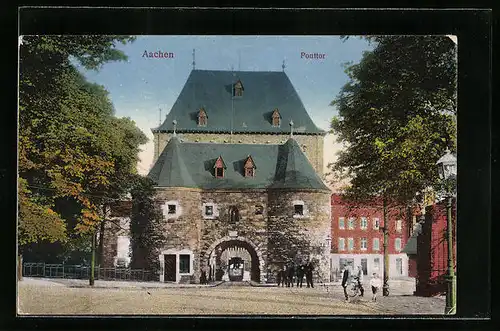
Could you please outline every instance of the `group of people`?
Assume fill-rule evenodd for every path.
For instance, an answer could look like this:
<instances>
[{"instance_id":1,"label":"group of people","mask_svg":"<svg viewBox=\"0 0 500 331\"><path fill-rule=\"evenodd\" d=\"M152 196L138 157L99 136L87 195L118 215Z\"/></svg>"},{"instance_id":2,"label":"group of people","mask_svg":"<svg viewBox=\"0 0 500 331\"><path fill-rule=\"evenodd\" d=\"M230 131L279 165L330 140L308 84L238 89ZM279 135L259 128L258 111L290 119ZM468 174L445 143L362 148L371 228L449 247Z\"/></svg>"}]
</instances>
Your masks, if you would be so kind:
<instances>
[{"instance_id":1,"label":"group of people","mask_svg":"<svg viewBox=\"0 0 500 331\"><path fill-rule=\"evenodd\" d=\"M312 261L296 265L292 263L285 265L282 269L277 272L277 282L278 286L287 287L293 287L295 282L297 287L303 287L303 281L305 275L307 289L308 288L314 288L313 279L313 275L314 265Z\"/></svg>"},{"instance_id":2,"label":"group of people","mask_svg":"<svg viewBox=\"0 0 500 331\"><path fill-rule=\"evenodd\" d=\"M358 266L356 271L351 270L350 266L345 266L344 269L341 286L342 285L344 292L345 299L348 303L349 297L347 292L347 288L352 281L356 282L356 284L360 291L360 296L362 297L364 296L363 277L363 270L361 266ZM370 280L370 284L372 291L372 301L376 301L377 294L381 286L381 280L377 273L373 273Z\"/></svg>"}]
</instances>

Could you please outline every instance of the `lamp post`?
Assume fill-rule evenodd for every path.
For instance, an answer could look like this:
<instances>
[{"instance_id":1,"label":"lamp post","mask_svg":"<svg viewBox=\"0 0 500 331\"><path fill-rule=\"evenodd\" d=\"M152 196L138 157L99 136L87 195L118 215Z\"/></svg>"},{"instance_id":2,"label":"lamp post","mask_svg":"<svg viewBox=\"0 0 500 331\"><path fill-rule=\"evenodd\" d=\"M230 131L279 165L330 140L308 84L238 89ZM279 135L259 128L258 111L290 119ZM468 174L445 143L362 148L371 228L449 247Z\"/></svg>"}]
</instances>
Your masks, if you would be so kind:
<instances>
[{"instance_id":1,"label":"lamp post","mask_svg":"<svg viewBox=\"0 0 500 331\"><path fill-rule=\"evenodd\" d=\"M383 256L384 260L383 277L382 296L389 296L389 256L388 245L389 237L388 224L389 222L387 218L387 203L384 197L383 204L383 226L378 228L383 232Z\"/></svg>"},{"instance_id":2,"label":"lamp post","mask_svg":"<svg viewBox=\"0 0 500 331\"><path fill-rule=\"evenodd\" d=\"M439 177L444 183L446 197L447 223L447 246L448 250L447 273L447 286L446 301L445 314L456 314L456 279L453 260L453 234L452 211L452 204L454 181L457 173L456 169L456 157L452 155L450 151L447 148L445 155L438 160L436 164L438 168Z\"/></svg>"}]
</instances>

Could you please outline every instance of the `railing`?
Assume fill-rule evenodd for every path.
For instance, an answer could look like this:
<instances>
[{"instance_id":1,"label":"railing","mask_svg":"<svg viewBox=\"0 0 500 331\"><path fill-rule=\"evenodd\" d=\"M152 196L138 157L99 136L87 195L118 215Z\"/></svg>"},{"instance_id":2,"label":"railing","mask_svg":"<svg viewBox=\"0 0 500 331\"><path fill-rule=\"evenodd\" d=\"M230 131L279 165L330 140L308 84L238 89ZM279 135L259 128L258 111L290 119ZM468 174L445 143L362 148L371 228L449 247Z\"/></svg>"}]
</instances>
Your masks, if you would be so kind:
<instances>
[{"instance_id":1,"label":"railing","mask_svg":"<svg viewBox=\"0 0 500 331\"><path fill-rule=\"evenodd\" d=\"M23 276L26 277L62 278L77 279L89 279L91 266L56 264L34 263L23 263ZM94 269L94 278L97 280L112 280L135 281L158 281L158 277L156 273L150 271L145 269L135 269L115 267L116 268L104 268L97 265Z\"/></svg>"}]
</instances>

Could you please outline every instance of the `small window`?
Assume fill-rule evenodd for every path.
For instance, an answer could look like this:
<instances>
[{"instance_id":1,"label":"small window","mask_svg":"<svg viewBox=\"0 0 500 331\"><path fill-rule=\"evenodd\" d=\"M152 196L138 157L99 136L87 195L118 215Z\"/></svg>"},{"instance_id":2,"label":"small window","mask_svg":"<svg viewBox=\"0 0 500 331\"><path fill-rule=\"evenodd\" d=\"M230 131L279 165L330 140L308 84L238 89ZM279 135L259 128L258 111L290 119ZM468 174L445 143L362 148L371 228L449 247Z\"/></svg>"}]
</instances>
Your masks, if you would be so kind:
<instances>
[{"instance_id":1,"label":"small window","mask_svg":"<svg viewBox=\"0 0 500 331\"><path fill-rule=\"evenodd\" d=\"M380 248L380 243L379 238L374 238L373 241L373 249L374 251L378 251Z\"/></svg>"},{"instance_id":2,"label":"small window","mask_svg":"<svg viewBox=\"0 0 500 331\"><path fill-rule=\"evenodd\" d=\"M239 220L239 212L237 207L235 206L231 206L229 209L230 222L233 223L233 224L238 222Z\"/></svg>"},{"instance_id":3,"label":"small window","mask_svg":"<svg viewBox=\"0 0 500 331\"><path fill-rule=\"evenodd\" d=\"M366 218L367 217L361 217L360 226L361 229L366 230L368 227L368 222Z\"/></svg>"},{"instance_id":4,"label":"small window","mask_svg":"<svg viewBox=\"0 0 500 331\"><path fill-rule=\"evenodd\" d=\"M255 215L261 215L263 214L263 210L264 210L263 206L259 205L256 205L255 208Z\"/></svg>"},{"instance_id":5,"label":"small window","mask_svg":"<svg viewBox=\"0 0 500 331\"><path fill-rule=\"evenodd\" d=\"M373 229L375 230L379 230L380 225L380 221L379 218L374 218L373 221Z\"/></svg>"},{"instance_id":6,"label":"small window","mask_svg":"<svg viewBox=\"0 0 500 331\"><path fill-rule=\"evenodd\" d=\"M176 214L176 205L174 204L169 204L168 207L168 213L169 215Z\"/></svg>"},{"instance_id":7,"label":"small window","mask_svg":"<svg viewBox=\"0 0 500 331\"><path fill-rule=\"evenodd\" d=\"M397 271L398 275L402 275L403 273L403 262L401 258L396 258L396 273Z\"/></svg>"},{"instance_id":8,"label":"small window","mask_svg":"<svg viewBox=\"0 0 500 331\"><path fill-rule=\"evenodd\" d=\"M224 177L224 169L221 167L217 167L215 170L215 174L217 178L221 178Z\"/></svg>"},{"instance_id":9,"label":"small window","mask_svg":"<svg viewBox=\"0 0 500 331\"><path fill-rule=\"evenodd\" d=\"M213 207L212 205L208 205L206 206L205 207L205 215L208 216L213 216Z\"/></svg>"},{"instance_id":10,"label":"small window","mask_svg":"<svg viewBox=\"0 0 500 331\"><path fill-rule=\"evenodd\" d=\"M252 168L246 168L245 171L245 177L253 177L254 175L254 169Z\"/></svg>"},{"instance_id":11,"label":"small window","mask_svg":"<svg viewBox=\"0 0 500 331\"><path fill-rule=\"evenodd\" d=\"M303 215L304 213L304 206L300 204L296 204L295 206L294 204L294 214L297 215Z\"/></svg>"},{"instance_id":12,"label":"small window","mask_svg":"<svg viewBox=\"0 0 500 331\"><path fill-rule=\"evenodd\" d=\"M360 243L360 249L363 250L367 250L367 238L361 238Z\"/></svg>"},{"instance_id":13,"label":"small window","mask_svg":"<svg viewBox=\"0 0 500 331\"><path fill-rule=\"evenodd\" d=\"M396 223L396 231L399 233L403 232L402 231L402 220L397 220Z\"/></svg>"},{"instance_id":14,"label":"small window","mask_svg":"<svg viewBox=\"0 0 500 331\"><path fill-rule=\"evenodd\" d=\"M281 116L278 110L279 109L275 109L272 114L272 126L275 127L279 127L281 123Z\"/></svg>"},{"instance_id":15,"label":"small window","mask_svg":"<svg viewBox=\"0 0 500 331\"><path fill-rule=\"evenodd\" d=\"M351 251L354 249L354 239L352 238L348 238L348 250Z\"/></svg>"},{"instance_id":16,"label":"small window","mask_svg":"<svg viewBox=\"0 0 500 331\"><path fill-rule=\"evenodd\" d=\"M399 252L400 250L401 252L401 248L402 244L401 238L396 238L395 241L395 250Z\"/></svg>"},{"instance_id":17,"label":"small window","mask_svg":"<svg viewBox=\"0 0 500 331\"><path fill-rule=\"evenodd\" d=\"M179 272L182 273L190 273L190 255L186 254L182 254L180 255L179 256Z\"/></svg>"},{"instance_id":18,"label":"small window","mask_svg":"<svg viewBox=\"0 0 500 331\"><path fill-rule=\"evenodd\" d=\"M339 217L339 229L345 229L345 222L344 217Z\"/></svg>"},{"instance_id":19,"label":"small window","mask_svg":"<svg viewBox=\"0 0 500 331\"><path fill-rule=\"evenodd\" d=\"M345 239L343 238L339 238L338 250L340 251L344 251L345 249Z\"/></svg>"},{"instance_id":20,"label":"small window","mask_svg":"<svg viewBox=\"0 0 500 331\"><path fill-rule=\"evenodd\" d=\"M355 228L355 219L353 218L349 218L348 225L348 229L352 229L351 230Z\"/></svg>"}]
</instances>

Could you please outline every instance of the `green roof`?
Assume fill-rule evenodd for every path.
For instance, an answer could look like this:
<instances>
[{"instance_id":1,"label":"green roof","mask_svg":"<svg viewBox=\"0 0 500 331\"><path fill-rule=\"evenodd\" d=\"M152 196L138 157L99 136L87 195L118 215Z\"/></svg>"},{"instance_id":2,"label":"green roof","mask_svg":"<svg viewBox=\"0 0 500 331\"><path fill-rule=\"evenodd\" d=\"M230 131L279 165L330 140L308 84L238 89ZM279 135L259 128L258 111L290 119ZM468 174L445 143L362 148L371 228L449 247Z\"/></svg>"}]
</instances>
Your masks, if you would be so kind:
<instances>
[{"instance_id":1,"label":"green roof","mask_svg":"<svg viewBox=\"0 0 500 331\"><path fill-rule=\"evenodd\" d=\"M152 179L158 187L181 187L207 189L302 189L329 190L318 176L295 140L291 138L285 143L281 145L241 144L226 144L182 142L176 137L172 137L147 176ZM255 171L255 177L244 177L244 164L249 155L259 167ZM224 178L214 178L214 164L220 155L227 167L224 172Z\"/></svg>"},{"instance_id":2,"label":"green roof","mask_svg":"<svg viewBox=\"0 0 500 331\"><path fill-rule=\"evenodd\" d=\"M173 121L177 121L176 132L227 132L242 133L254 132L265 133L290 133L289 121L294 120L294 134L327 134L313 123L290 80L284 72L217 71L213 70L192 70L181 92L162 125L152 131L173 132ZM233 97L233 86L240 79L245 89L242 97ZM206 126L198 126L197 118L200 108L204 108L208 118ZM273 127L271 115L275 109L278 109L282 119L280 127Z\"/></svg>"}]
</instances>

